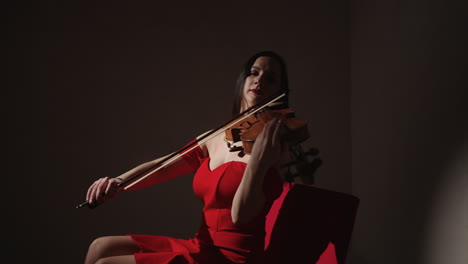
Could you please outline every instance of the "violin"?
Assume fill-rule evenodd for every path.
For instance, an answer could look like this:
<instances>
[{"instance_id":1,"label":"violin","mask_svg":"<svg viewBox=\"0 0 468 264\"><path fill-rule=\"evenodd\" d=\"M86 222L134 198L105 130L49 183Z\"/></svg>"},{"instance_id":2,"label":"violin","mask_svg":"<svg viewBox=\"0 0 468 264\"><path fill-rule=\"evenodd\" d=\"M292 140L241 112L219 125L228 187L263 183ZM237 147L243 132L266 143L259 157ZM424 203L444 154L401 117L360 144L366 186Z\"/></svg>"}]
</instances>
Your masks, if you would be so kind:
<instances>
[{"instance_id":1,"label":"violin","mask_svg":"<svg viewBox=\"0 0 468 264\"><path fill-rule=\"evenodd\" d=\"M241 151L246 154L250 154L256 137L258 136L267 122L278 116L285 118L285 125L288 131L284 139L290 146L296 146L308 138L307 121L294 117L294 112L290 109L285 109L273 110L268 107L278 105L277 101L286 95L283 91L279 91L258 104L251 107L229 121L217 128L207 133L175 152L167 156L157 163L138 174L133 176L118 184L117 188L123 188L126 190L149 176L155 172L160 170L207 141L223 132L226 132L226 139L231 151ZM86 206L92 209L98 205L85 202L75 206L79 208ZM229 141L236 142L243 141L243 146L241 149L230 145ZM297 160L305 161L305 159L301 158ZM290 173L290 178L295 176ZM292 165L293 164L288 164L288 168Z\"/></svg>"},{"instance_id":2,"label":"violin","mask_svg":"<svg viewBox=\"0 0 468 264\"><path fill-rule=\"evenodd\" d=\"M273 110L266 108L252 115L251 115L246 119L236 123L231 127L225 130L225 139L231 152L238 151L247 154L251 153L256 137L262 132L264 127L268 122L277 117L283 118L285 127L287 131L282 139L282 141L290 145L297 145L309 138L309 133L307 127L307 121L296 117L294 111L289 108ZM242 146L234 146L232 143L240 142L242 141Z\"/></svg>"},{"instance_id":3,"label":"violin","mask_svg":"<svg viewBox=\"0 0 468 264\"><path fill-rule=\"evenodd\" d=\"M293 154L296 159L295 161L285 164L281 167L288 167L285 179L288 182L292 182L294 178L300 175L307 175L307 179L303 179L305 184L313 184L314 180L313 176L315 172L322 164L322 160L318 158L309 159L319 154L319 150L314 147L305 152L299 144L309 138L309 132L307 126L307 121L296 117L294 111L288 108L272 109L268 107L239 122L237 122L231 127L225 130L225 141L227 141L227 145L231 152L239 151L241 156L247 154L251 153L256 138L262 132L265 125L274 118L279 117L284 119L283 123L287 131L281 140L289 145L289 151ZM243 146L236 146L232 144L241 141Z\"/></svg>"}]
</instances>

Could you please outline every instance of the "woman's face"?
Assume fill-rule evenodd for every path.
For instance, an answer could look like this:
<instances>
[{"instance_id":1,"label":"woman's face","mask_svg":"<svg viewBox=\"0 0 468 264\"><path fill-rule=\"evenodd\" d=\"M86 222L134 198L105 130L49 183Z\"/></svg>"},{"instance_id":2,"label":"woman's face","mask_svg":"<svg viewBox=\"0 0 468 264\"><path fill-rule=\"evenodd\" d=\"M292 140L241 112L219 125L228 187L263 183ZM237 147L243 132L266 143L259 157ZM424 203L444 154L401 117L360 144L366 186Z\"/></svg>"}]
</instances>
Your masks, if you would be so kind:
<instances>
[{"instance_id":1,"label":"woman's face","mask_svg":"<svg viewBox=\"0 0 468 264\"><path fill-rule=\"evenodd\" d=\"M260 102L265 98L272 95L276 92L281 89L281 67L278 61L273 58L269 57L258 57L250 69L250 74L246 77L244 85L241 106L241 112L256 104Z\"/></svg>"}]
</instances>

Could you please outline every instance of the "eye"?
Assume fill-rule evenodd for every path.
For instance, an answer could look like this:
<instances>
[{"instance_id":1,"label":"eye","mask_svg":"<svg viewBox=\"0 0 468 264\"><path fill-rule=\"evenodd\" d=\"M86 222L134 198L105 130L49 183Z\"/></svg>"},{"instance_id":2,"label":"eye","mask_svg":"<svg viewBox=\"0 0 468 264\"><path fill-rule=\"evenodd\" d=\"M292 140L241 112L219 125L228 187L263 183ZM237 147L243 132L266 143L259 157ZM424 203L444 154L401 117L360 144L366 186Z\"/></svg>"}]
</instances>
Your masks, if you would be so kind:
<instances>
[{"instance_id":1,"label":"eye","mask_svg":"<svg viewBox=\"0 0 468 264\"><path fill-rule=\"evenodd\" d=\"M259 74L260 73L256 70L251 70L249 74L249 76L258 76Z\"/></svg>"}]
</instances>

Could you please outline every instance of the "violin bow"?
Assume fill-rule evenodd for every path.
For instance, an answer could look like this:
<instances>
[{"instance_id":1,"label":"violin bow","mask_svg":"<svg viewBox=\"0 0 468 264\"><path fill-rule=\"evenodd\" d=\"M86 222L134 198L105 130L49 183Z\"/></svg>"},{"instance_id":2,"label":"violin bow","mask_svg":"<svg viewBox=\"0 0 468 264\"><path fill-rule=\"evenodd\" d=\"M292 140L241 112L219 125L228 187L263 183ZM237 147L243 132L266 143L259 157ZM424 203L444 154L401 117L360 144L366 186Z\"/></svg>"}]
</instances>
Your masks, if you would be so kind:
<instances>
[{"instance_id":1,"label":"violin bow","mask_svg":"<svg viewBox=\"0 0 468 264\"><path fill-rule=\"evenodd\" d=\"M271 96L266 98L259 103L251 107L239 114L239 115L228 121L219 127L206 133L197 139L173 153L167 156L159 162L155 164L143 171L118 184L117 188L123 187L125 191L152 174L160 170L194 149L199 145L202 144L221 133L230 128L237 123L243 120L274 103L286 95L283 91L279 91ZM98 206L98 204L89 204L88 202L84 202L76 206L76 208L80 208L86 206L92 209Z\"/></svg>"}]
</instances>

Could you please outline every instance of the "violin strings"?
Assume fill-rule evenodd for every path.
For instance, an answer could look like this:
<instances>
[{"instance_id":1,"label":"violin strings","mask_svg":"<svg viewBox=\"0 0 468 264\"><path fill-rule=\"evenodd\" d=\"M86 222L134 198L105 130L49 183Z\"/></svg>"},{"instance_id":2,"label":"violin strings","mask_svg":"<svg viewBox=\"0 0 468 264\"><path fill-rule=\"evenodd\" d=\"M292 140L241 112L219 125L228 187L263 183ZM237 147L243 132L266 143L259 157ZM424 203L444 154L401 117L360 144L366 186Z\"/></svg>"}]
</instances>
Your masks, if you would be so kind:
<instances>
[{"instance_id":1,"label":"violin strings","mask_svg":"<svg viewBox=\"0 0 468 264\"><path fill-rule=\"evenodd\" d=\"M231 127L235 124L243 120L256 113L264 108L269 106L281 98L285 96L285 92L271 100L266 103L256 107L255 106L240 114L244 117L236 118L220 128L211 132L209 132L193 142L188 146L174 153L158 164L153 165L157 167L147 172L143 172L143 176L137 176L126 181L121 183L120 186L127 185L123 187L125 191L130 188L139 182L143 180L152 174L160 170L194 149L201 144L205 143L207 141L216 136L220 133ZM135 177L139 177L138 179L134 180ZM132 183L126 184L131 181Z\"/></svg>"}]
</instances>

